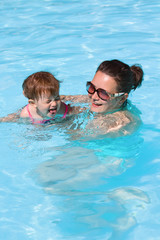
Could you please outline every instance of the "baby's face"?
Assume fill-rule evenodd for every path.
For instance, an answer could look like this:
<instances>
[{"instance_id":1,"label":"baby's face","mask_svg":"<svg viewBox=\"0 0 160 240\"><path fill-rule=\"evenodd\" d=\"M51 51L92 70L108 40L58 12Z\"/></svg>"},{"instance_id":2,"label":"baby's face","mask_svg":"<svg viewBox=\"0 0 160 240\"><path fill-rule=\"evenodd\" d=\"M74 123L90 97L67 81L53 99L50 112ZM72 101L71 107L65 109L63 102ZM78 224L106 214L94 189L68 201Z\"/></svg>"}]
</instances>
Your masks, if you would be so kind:
<instances>
[{"instance_id":1,"label":"baby's face","mask_svg":"<svg viewBox=\"0 0 160 240\"><path fill-rule=\"evenodd\" d=\"M56 115L60 108L61 102L59 95L59 92L54 95L42 95L42 97L37 100L35 100L35 103L37 108L37 112L41 117L45 118L49 117L47 118L52 118Z\"/></svg>"}]
</instances>

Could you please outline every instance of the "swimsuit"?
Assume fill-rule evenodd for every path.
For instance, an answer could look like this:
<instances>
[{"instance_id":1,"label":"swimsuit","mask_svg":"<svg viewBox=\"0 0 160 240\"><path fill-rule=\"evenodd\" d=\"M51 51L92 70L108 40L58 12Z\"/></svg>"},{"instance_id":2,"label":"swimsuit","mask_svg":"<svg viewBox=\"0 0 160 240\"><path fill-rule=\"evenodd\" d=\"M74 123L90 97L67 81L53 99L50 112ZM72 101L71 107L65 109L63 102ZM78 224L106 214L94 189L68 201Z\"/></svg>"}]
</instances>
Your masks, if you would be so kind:
<instances>
[{"instance_id":1,"label":"swimsuit","mask_svg":"<svg viewBox=\"0 0 160 240\"><path fill-rule=\"evenodd\" d=\"M29 117L31 120L33 124L44 124L49 122L53 120L54 120L54 118L48 119L44 120L46 119L38 121L36 121L34 120L29 110L29 103L26 107L27 111L29 115ZM68 110L68 104L67 106L64 102L63 104L65 105L65 112L63 116L62 117L62 118L66 118L66 117Z\"/></svg>"}]
</instances>

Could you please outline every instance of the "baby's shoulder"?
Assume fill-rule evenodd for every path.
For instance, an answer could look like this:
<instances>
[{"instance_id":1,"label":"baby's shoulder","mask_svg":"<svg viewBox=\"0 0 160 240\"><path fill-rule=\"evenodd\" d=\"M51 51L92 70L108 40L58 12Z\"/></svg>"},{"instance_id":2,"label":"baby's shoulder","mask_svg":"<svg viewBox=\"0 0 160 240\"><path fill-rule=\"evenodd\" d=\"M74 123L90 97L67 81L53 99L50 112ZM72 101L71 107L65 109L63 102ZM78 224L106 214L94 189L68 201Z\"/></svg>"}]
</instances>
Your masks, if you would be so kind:
<instances>
[{"instance_id":1,"label":"baby's shoulder","mask_svg":"<svg viewBox=\"0 0 160 240\"><path fill-rule=\"evenodd\" d=\"M20 113L20 117L23 118L28 118L29 116L28 109L27 111L27 106L26 106L22 108Z\"/></svg>"}]
</instances>

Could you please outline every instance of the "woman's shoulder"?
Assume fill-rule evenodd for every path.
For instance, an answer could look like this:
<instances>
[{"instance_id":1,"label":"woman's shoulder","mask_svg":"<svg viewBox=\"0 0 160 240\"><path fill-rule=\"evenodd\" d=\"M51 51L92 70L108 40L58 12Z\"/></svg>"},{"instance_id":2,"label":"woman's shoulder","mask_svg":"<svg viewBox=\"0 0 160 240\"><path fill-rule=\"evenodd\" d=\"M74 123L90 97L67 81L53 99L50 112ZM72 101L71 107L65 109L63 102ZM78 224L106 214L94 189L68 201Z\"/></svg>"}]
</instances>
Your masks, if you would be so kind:
<instances>
[{"instance_id":1,"label":"woman's shoulder","mask_svg":"<svg viewBox=\"0 0 160 240\"><path fill-rule=\"evenodd\" d=\"M96 115L92 121L90 122L89 123L87 127L90 128L95 128L97 129L97 133L101 134L105 134L112 133L119 135L127 135L132 133L140 124L140 118L135 117L135 115L131 112L126 109L127 110L123 110L112 113L104 114L103 115L101 114Z\"/></svg>"},{"instance_id":2,"label":"woman's shoulder","mask_svg":"<svg viewBox=\"0 0 160 240\"><path fill-rule=\"evenodd\" d=\"M90 128L92 124L94 128L95 127L96 127L98 131L103 133L105 134L110 132L119 130L120 128L124 126L130 122L130 120L127 115L123 112L114 112L116 113L100 114L96 115L93 120L89 123L89 126Z\"/></svg>"}]
</instances>

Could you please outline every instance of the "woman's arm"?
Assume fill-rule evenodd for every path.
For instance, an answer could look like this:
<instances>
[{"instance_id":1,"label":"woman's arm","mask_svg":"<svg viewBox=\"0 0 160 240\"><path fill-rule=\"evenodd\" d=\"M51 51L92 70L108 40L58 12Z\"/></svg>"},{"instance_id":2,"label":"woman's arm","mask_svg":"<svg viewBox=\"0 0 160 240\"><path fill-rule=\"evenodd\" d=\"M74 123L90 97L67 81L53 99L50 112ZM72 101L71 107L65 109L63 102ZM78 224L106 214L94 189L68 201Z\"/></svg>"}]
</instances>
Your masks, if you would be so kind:
<instances>
[{"instance_id":1,"label":"woman's arm","mask_svg":"<svg viewBox=\"0 0 160 240\"><path fill-rule=\"evenodd\" d=\"M89 103L90 101L88 95L61 95L61 100L66 101L68 101L74 103Z\"/></svg>"},{"instance_id":2,"label":"woman's arm","mask_svg":"<svg viewBox=\"0 0 160 240\"><path fill-rule=\"evenodd\" d=\"M19 113L11 113L13 114L8 114L7 116L0 118L0 122L17 122L19 118L20 118Z\"/></svg>"}]
</instances>

